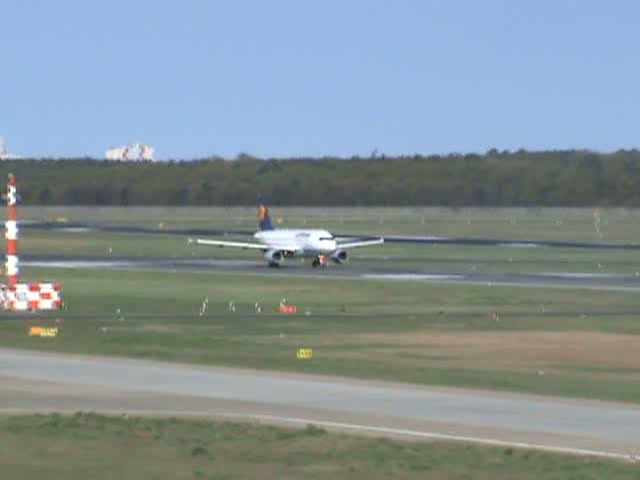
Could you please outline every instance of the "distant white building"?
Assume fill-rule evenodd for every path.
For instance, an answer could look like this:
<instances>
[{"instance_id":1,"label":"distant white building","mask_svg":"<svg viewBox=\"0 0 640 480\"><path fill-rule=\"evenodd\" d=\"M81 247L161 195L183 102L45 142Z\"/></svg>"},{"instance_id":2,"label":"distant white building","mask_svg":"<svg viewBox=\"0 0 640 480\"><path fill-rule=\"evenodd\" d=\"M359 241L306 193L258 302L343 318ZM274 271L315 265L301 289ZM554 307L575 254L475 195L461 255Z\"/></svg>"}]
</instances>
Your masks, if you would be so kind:
<instances>
[{"instance_id":1,"label":"distant white building","mask_svg":"<svg viewBox=\"0 0 640 480\"><path fill-rule=\"evenodd\" d=\"M6 148L6 144L4 138L0 136L0 160L4 160L15 159L21 158L19 156L9 153Z\"/></svg>"},{"instance_id":2,"label":"distant white building","mask_svg":"<svg viewBox=\"0 0 640 480\"><path fill-rule=\"evenodd\" d=\"M139 143L135 143L131 145L113 148L105 151L105 159L113 161L120 161L124 162L131 161L153 161L154 149L152 146Z\"/></svg>"}]
</instances>

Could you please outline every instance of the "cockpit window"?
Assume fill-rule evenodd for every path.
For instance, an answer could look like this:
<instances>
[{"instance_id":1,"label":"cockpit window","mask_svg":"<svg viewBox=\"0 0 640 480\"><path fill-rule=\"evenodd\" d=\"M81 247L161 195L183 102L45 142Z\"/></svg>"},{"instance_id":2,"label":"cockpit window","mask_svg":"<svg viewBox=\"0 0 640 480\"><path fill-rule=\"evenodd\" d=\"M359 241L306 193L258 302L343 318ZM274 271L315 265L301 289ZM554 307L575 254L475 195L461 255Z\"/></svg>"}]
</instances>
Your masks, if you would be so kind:
<instances>
[{"instance_id":1,"label":"cockpit window","mask_svg":"<svg viewBox=\"0 0 640 480\"><path fill-rule=\"evenodd\" d=\"M334 236L331 236L327 237L319 237L319 240L334 240L335 238Z\"/></svg>"}]
</instances>

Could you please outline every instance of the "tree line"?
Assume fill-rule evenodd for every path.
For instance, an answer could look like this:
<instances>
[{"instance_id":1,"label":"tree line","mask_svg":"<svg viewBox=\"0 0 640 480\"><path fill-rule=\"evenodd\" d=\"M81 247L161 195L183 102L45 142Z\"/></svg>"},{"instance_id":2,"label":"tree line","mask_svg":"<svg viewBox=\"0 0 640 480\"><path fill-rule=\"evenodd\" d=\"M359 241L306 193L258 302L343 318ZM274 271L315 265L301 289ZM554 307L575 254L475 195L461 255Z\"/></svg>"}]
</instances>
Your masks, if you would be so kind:
<instances>
[{"instance_id":1,"label":"tree line","mask_svg":"<svg viewBox=\"0 0 640 480\"><path fill-rule=\"evenodd\" d=\"M0 174L14 173L18 179L23 203L48 205L254 205L258 194L266 195L274 205L383 206L426 205L457 206L640 206L640 150L623 150L606 154L580 150L530 152L522 150L516 152L498 151L494 149L482 154L419 155L394 157L258 159L245 154L236 160L210 159L148 163L120 163L91 159L21 159L0 162Z\"/></svg>"}]
</instances>

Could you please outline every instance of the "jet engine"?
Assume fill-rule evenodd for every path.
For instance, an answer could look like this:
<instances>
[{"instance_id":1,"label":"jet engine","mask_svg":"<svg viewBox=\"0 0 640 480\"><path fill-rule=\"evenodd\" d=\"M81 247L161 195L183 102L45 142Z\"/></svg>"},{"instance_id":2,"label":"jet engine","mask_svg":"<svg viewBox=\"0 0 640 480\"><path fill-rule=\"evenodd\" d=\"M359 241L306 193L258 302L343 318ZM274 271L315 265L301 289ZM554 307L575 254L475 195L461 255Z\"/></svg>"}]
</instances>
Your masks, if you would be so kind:
<instances>
[{"instance_id":1,"label":"jet engine","mask_svg":"<svg viewBox=\"0 0 640 480\"><path fill-rule=\"evenodd\" d=\"M282 262L284 258L283 252L280 250L269 250L264 253L264 258L267 260L270 267L275 267L279 266Z\"/></svg>"},{"instance_id":2,"label":"jet engine","mask_svg":"<svg viewBox=\"0 0 640 480\"><path fill-rule=\"evenodd\" d=\"M336 263L340 264L346 262L348 258L348 255L346 250L339 250L341 249L337 250L331 255L331 259Z\"/></svg>"}]
</instances>

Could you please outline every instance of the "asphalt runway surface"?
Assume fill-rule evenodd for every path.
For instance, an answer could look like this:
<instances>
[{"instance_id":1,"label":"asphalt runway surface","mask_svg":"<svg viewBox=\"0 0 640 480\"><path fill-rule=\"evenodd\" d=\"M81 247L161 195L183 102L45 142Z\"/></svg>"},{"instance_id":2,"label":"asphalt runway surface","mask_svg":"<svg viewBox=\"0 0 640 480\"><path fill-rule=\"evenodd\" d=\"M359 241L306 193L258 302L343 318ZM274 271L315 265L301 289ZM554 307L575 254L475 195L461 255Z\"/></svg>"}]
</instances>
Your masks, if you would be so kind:
<instances>
[{"instance_id":1,"label":"asphalt runway surface","mask_svg":"<svg viewBox=\"0 0 640 480\"><path fill-rule=\"evenodd\" d=\"M622 404L549 398L458 389L433 388L394 383L350 380L340 378L197 366L115 358L40 353L0 348L0 413L8 414L59 411L93 411L110 413L251 419L271 423L296 425L313 423L331 429L382 436L428 440L466 441L501 446L511 446L616 458L630 458L640 450L640 408Z\"/></svg>"},{"instance_id":2,"label":"asphalt runway surface","mask_svg":"<svg viewBox=\"0 0 640 480\"><path fill-rule=\"evenodd\" d=\"M568 241L539 241L515 240L491 238L455 238L432 236L413 236L389 235L384 237L386 243L437 245L454 245L497 246L511 248L529 248L542 247L563 248L640 250L640 244L626 244ZM242 230L208 229L164 229L123 225L88 224L84 223L36 222L24 222L20 224L20 229L29 229L51 231L64 231L73 232L86 231L154 235L174 235L190 237L252 236L255 232ZM334 233L335 236L341 238L357 238L363 240L368 240L376 238L368 235Z\"/></svg>"},{"instance_id":3,"label":"asphalt runway surface","mask_svg":"<svg viewBox=\"0 0 640 480\"><path fill-rule=\"evenodd\" d=\"M313 269L309 264L291 263L286 262L279 268L269 268L265 263L257 260L205 259L150 259L128 258L109 259L101 258L76 258L24 255L21 263L23 266L38 267L88 269L161 270L179 272L198 272L214 274L230 273L272 277L291 277L405 282L497 286L572 288L599 290L633 291L640 290L640 276L619 274L585 274L565 272L525 273L451 272L444 269L435 271L422 269L400 270L392 266L380 265L363 266L352 263L344 265L331 265L325 268Z\"/></svg>"}]
</instances>

